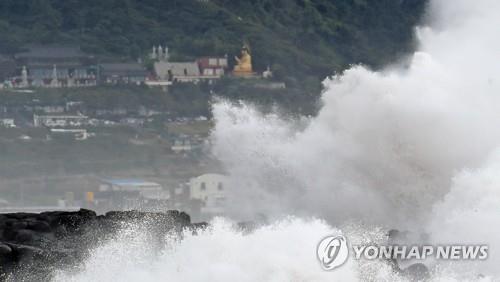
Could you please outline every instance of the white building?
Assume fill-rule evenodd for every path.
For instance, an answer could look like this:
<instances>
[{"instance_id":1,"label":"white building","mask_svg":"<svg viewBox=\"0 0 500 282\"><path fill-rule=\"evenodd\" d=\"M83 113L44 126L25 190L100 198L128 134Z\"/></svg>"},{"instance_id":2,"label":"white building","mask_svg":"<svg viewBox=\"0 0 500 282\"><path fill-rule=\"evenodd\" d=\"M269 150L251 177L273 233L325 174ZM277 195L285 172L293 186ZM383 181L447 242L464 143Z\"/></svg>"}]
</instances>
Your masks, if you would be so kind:
<instances>
[{"instance_id":1,"label":"white building","mask_svg":"<svg viewBox=\"0 0 500 282\"><path fill-rule=\"evenodd\" d=\"M190 140L184 140L178 139L180 140L175 140L172 146L171 145L171 150L175 153L190 152L193 148L192 144L191 144Z\"/></svg>"},{"instance_id":2,"label":"white building","mask_svg":"<svg viewBox=\"0 0 500 282\"><path fill-rule=\"evenodd\" d=\"M76 140L80 141L87 140L90 136L90 135L86 129L58 129L52 128L50 129L51 133L60 134L67 134L72 135L75 139Z\"/></svg>"},{"instance_id":3,"label":"white building","mask_svg":"<svg viewBox=\"0 0 500 282\"><path fill-rule=\"evenodd\" d=\"M2 126L8 128L15 128L16 126L13 118L1 118L0 121L0 126Z\"/></svg>"},{"instance_id":4,"label":"white building","mask_svg":"<svg viewBox=\"0 0 500 282\"><path fill-rule=\"evenodd\" d=\"M40 127L44 126L52 128L53 127L77 127L82 126L87 124L88 117L81 114L69 115L71 114L61 114L41 115L33 114L33 123L35 127Z\"/></svg>"},{"instance_id":5,"label":"white building","mask_svg":"<svg viewBox=\"0 0 500 282\"><path fill-rule=\"evenodd\" d=\"M225 208L227 195L226 192L227 177L223 175L219 174L205 174L191 179L189 183L190 199L200 200L202 202L201 213L208 214L219 214L223 213Z\"/></svg>"}]
</instances>

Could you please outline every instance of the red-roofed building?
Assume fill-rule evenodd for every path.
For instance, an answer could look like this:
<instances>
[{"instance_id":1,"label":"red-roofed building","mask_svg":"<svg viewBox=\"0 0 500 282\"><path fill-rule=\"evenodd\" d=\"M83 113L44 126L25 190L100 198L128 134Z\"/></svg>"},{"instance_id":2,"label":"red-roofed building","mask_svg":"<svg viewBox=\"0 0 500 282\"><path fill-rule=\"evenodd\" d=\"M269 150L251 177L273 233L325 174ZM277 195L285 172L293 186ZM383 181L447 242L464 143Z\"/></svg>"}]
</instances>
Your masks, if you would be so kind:
<instances>
[{"instance_id":1,"label":"red-roofed building","mask_svg":"<svg viewBox=\"0 0 500 282\"><path fill-rule=\"evenodd\" d=\"M218 78L224 75L225 71L228 67L228 61L227 56L223 57L203 57L198 59L197 62L199 66L201 73L202 76L212 76Z\"/></svg>"}]
</instances>

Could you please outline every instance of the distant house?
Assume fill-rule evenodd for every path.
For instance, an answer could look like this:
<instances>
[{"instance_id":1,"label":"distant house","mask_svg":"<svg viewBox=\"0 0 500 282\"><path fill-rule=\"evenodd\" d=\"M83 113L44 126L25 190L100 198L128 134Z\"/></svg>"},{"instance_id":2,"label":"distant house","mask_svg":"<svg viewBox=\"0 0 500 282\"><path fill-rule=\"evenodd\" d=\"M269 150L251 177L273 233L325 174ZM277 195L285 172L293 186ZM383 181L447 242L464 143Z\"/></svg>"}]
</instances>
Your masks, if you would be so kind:
<instances>
[{"instance_id":1,"label":"distant house","mask_svg":"<svg viewBox=\"0 0 500 282\"><path fill-rule=\"evenodd\" d=\"M98 116L125 116L128 114L128 110L126 108L120 107L114 107L116 108L106 109L98 109L95 111L95 115Z\"/></svg>"},{"instance_id":2,"label":"distant house","mask_svg":"<svg viewBox=\"0 0 500 282\"><path fill-rule=\"evenodd\" d=\"M204 174L194 178L190 179L189 186L190 198L196 200L200 200L202 203L201 209L201 213L208 214L221 214L225 211L227 193L226 192L227 177L223 175L219 174Z\"/></svg>"},{"instance_id":3,"label":"distant house","mask_svg":"<svg viewBox=\"0 0 500 282\"><path fill-rule=\"evenodd\" d=\"M99 179L97 185L97 189L92 192L87 192L87 201L89 205L99 211L120 210L140 209L141 210L160 211L165 209L169 204L170 195L169 191L164 189L160 184L140 179L126 179Z\"/></svg>"},{"instance_id":4,"label":"distant house","mask_svg":"<svg viewBox=\"0 0 500 282\"><path fill-rule=\"evenodd\" d=\"M24 141L28 141L32 140L32 137L28 135L22 134L24 135L20 135L18 138L19 140Z\"/></svg>"},{"instance_id":5,"label":"distant house","mask_svg":"<svg viewBox=\"0 0 500 282\"><path fill-rule=\"evenodd\" d=\"M84 111L86 110L85 105L82 101L69 101L65 103L65 111L69 112Z\"/></svg>"},{"instance_id":6,"label":"distant house","mask_svg":"<svg viewBox=\"0 0 500 282\"><path fill-rule=\"evenodd\" d=\"M41 127L43 126L51 128L58 127L77 127L81 126L86 125L88 121L88 117L84 115L80 114L59 114L41 115L33 114L33 125L36 127Z\"/></svg>"},{"instance_id":7,"label":"distant house","mask_svg":"<svg viewBox=\"0 0 500 282\"><path fill-rule=\"evenodd\" d=\"M97 70L95 65L93 56L87 54L81 51L79 47L72 46L50 45L33 45L24 47L25 51L15 54L14 56L16 63L18 76L14 78L15 85L26 87L26 86L43 87L74 87L95 86ZM28 85L25 85L25 78Z\"/></svg>"},{"instance_id":8,"label":"distant house","mask_svg":"<svg viewBox=\"0 0 500 282\"><path fill-rule=\"evenodd\" d=\"M216 78L219 78L225 74L225 71L228 67L228 61L227 57L204 57L197 60L201 73L204 76Z\"/></svg>"},{"instance_id":9,"label":"distant house","mask_svg":"<svg viewBox=\"0 0 500 282\"><path fill-rule=\"evenodd\" d=\"M125 118L120 119L120 123L124 125L139 127L143 126L146 121L144 118L127 117Z\"/></svg>"},{"instance_id":10,"label":"distant house","mask_svg":"<svg viewBox=\"0 0 500 282\"><path fill-rule=\"evenodd\" d=\"M13 118L0 118L0 126L7 128L14 128L16 127L15 122Z\"/></svg>"},{"instance_id":11,"label":"distant house","mask_svg":"<svg viewBox=\"0 0 500 282\"><path fill-rule=\"evenodd\" d=\"M170 198L169 190L164 190L160 184L153 182L147 181L140 179L101 179L98 190L100 192L137 192L141 197L149 199L164 200Z\"/></svg>"},{"instance_id":12,"label":"distant house","mask_svg":"<svg viewBox=\"0 0 500 282\"><path fill-rule=\"evenodd\" d=\"M40 111L44 113L51 114L55 114L53 113L59 114L65 112L65 106L57 105L47 105L45 106L34 106L34 110L36 111Z\"/></svg>"},{"instance_id":13,"label":"distant house","mask_svg":"<svg viewBox=\"0 0 500 282\"><path fill-rule=\"evenodd\" d=\"M136 63L109 63L105 64L99 64L100 72L100 78L101 82L108 84L134 84L139 85L144 84L148 73L146 69L142 64Z\"/></svg>"},{"instance_id":14,"label":"distant house","mask_svg":"<svg viewBox=\"0 0 500 282\"><path fill-rule=\"evenodd\" d=\"M61 135L59 136L64 136L68 135L73 137L76 140L80 141L87 140L90 136L90 135L86 129L58 129L52 128L51 127L50 132L56 136Z\"/></svg>"},{"instance_id":15,"label":"distant house","mask_svg":"<svg viewBox=\"0 0 500 282\"><path fill-rule=\"evenodd\" d=\"M171 147L171 150L176 153L186 152L190 152L193 148L193 147L190 140L186 139L176 139Z\"/></svg>"},{"instance_id":16,"label":"distant house","mask_svg":"<svg viewBox=\"0 0 500 282\"><path fill-rule=\"evenodd\" d=\"M162 112L152 109L148 108L144 106L139 106L138 111L138 115L142 117L149 117L161 114Z\"/></svg>"},{"instance_id":17,"label":"distant house","mask_svg":"<svg viewBox=\"0 0 500 282\"><path fill-rule=\"evenodd\" d=\"M163 81L182 82L197 82L204 78L201 75L199 67L197 62L174 62L158 61L154 65L155 72L159 80Z\"/></svg>"}]
</instances>

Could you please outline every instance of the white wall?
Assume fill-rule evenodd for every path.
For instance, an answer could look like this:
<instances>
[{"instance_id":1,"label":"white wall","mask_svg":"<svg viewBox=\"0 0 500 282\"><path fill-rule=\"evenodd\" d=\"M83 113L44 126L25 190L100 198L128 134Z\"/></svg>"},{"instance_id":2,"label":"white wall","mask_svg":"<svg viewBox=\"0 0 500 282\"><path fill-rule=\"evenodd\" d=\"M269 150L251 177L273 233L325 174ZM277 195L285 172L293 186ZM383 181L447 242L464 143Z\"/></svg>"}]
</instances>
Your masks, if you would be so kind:
<instances>
[{"instance_id":1,"label":"white wall","mask_svg":"<svg viewBox=\"0 0 500 282\"><path fill-rule=\"evenodd\" d=\"M226 186L227 180L226 176L219 174L205 174L194 178L192 178L189 185L190 189L190 199L196 199L200 200L205 204L201 209L210 212L221 212L225 206L226 194Z\"/></svg>"}]
</instances>

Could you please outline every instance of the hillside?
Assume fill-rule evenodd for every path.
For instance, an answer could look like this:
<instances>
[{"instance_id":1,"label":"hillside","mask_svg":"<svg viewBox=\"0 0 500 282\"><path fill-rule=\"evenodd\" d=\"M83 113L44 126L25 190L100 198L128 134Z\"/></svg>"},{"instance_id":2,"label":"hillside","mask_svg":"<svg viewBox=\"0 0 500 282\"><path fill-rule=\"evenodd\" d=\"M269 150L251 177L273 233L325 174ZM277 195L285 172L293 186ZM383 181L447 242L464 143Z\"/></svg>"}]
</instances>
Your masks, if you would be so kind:
<instances>
[{"instance_id":1,"label":"hillside","mask_svg":"<svg viewBox=\"0 0 500 282\"><path fill-rule=\"evenodd\" d=\"M250 42L254 56L254 63L257 69L263 69L270 64L278 78L291 77L297 78L305 76L323 77L352 63L361 62L375 67L394 58L412 47L413 26L420 20L426 0L257 0L253 1L235 0L96 0L1 0L0 5L0 53L13 53L28 43L65 43L78 44L86 51L99 55L129 60L145 55L153 44L168 44L174 59L187 59L202 55L237 54L243 40Z\"/></svg>"}]
</instances>

